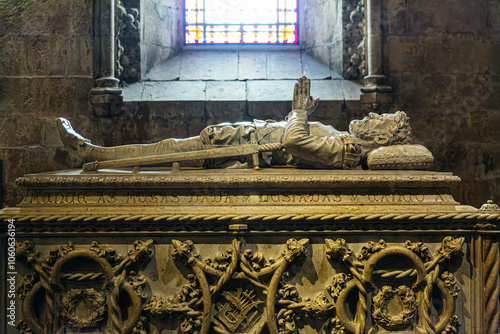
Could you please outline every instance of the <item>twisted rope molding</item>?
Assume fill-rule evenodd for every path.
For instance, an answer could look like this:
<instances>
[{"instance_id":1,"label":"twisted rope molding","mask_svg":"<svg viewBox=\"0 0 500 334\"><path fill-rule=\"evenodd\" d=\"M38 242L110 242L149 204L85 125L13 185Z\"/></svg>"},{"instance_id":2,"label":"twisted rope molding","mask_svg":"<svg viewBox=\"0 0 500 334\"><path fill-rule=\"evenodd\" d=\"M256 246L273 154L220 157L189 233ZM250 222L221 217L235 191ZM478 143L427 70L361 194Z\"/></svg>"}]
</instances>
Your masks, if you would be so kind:
<instances>
[{"instance_id":1,"label":"twisted rope molding","mask_svg":"<svg viewBox=\"0 0 500 334\"><path fill-rule=\"evenodd\" d=\"M236 221L240 222L245 221L251 222L256 221L318 221L322 222L346 220L351 221L391 221L408 220L412 221L419 220L477 220L495 223L500 220L500 213L470 213L462 213L402 214L398 213L382 214L290 214L281 214L269 215L265 214L257 215L238 215L234 214L230 215L194 215L190 214L178 215L173 214L167 215L121 215L117 214L113 215L78 214L72 215L39 215L35 214L19 215L0 215L0 220L14 219L18 222L23 222L27 221L34 222L40 221L47 222L84 222L95 221L99 222L106 221L137 221L141 222L146 221L160 222L187 221L213 222L217 221L221 222ZM492 224L483 224L478 227L496 227Z\"/></svg>"},{"instance_id":2,"label":"twisted rope molding","mask_svg":"<svg viewBox=\"0 0 500 334\"><path fill-rule=\"evenodd\" d=\"M500 256L499 245L500 241L497 239L496 241L488 240L485 243L484 258L484 275L485 273L484 281L485 285L484 290L484 294L485 302L484 306L485 312L485 333L491 334L498 333L500 320Z\"/></svg>"},{"instance_id":3,"label":"twisted rope molding","mask_svg":"<svg viewBox=\"0 0 500 334\"><path fill-rule=\"evenodd\" d=\"M126 276L126 272L124 269L121 274L113 278L113 289L111 295L109 299L109 303L108 314L113 326L113 334L121 334L123 333L121 324L119 319L121 312L121 308L119 302L120 292L125 281Z\"/></svg>"},{"instance_id":4,"label":"twisted rope molding","mask_svg":"<svg viewBox=\"0 0 500 334\"><path fill-rule=\"evenodd\" d=\"M85 274L81 273L73 274L62 274L61 277L70 280L80 281L95 280L102 278L105 275L101 272L96 272L98 273L91 273Z\"/></svg>"}]
</instances>

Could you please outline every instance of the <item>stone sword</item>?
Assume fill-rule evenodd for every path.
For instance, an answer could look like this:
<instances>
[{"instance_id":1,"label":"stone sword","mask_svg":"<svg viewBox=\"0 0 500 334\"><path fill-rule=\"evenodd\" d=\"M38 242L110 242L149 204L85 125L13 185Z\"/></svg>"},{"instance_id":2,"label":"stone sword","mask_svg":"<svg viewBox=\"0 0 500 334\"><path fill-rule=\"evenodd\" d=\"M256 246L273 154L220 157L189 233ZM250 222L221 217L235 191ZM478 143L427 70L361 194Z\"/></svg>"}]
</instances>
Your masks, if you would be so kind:
<instances>
[{"instance_id":1,"label":"stone sword","mask_svg":"<svg viewBox=\"0 0 500 334\"><path fill-rule=\"evenodd\" d=\"M90 162L83 164L83 170L88 171L95 171L99 169L110 168L128 167L132 166L149 165L167 163L171 163L196 160L220 158L252 155L254 168L258 168L258 156L259 152L268 152L281 149L282 143L274 143L261 145L252 143L250 144L237 145L194 151L173 153L140 157L128 158L112 160Z\"/></svg>"}]
</instances>

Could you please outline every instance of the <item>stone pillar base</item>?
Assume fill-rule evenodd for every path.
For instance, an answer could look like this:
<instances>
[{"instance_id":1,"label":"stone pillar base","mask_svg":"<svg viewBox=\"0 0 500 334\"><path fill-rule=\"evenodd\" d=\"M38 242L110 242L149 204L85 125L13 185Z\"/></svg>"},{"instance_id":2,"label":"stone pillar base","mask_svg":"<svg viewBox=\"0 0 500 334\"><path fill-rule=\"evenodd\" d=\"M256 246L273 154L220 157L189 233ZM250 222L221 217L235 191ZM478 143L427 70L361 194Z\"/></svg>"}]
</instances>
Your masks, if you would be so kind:
<instances>
[{"instance_id":1,"label":"stone pillar base","mask_svg":"<svg viewBox=\"0 0 500 334\"><path fill-rule=\"evenodd\" d=\"M365 78L365 86L361 88L361 101L363 108L369 111L379 112L379 113L388 111L393 102L392 91L392 87L386 83L387 76L383 75L370 75Z\"/></svg>"}]
</instances>

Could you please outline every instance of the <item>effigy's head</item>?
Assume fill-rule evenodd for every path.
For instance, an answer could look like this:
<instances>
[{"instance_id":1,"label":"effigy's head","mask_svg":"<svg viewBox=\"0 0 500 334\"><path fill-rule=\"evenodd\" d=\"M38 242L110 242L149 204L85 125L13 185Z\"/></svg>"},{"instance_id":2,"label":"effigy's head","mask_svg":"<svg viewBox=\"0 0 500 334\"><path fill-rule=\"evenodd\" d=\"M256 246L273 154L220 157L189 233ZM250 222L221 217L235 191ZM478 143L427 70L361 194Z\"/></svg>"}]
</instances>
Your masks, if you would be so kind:
<instances>
[{"instance_id":1,"label":"effigy's head","mask_svg":"<svg viewBox=\"0 0 500 334\"><path fill-rule=\"evenodd\" d=\"M410 144L412 141L412 131L409 122L409 118L404 111L398 111L393 114L381 114L372 113L360 120L353 120L349 126L349 132L354 136L362 140L369 141L373 141L382 146L401 144Z\"/></svg>"}]
</instances>

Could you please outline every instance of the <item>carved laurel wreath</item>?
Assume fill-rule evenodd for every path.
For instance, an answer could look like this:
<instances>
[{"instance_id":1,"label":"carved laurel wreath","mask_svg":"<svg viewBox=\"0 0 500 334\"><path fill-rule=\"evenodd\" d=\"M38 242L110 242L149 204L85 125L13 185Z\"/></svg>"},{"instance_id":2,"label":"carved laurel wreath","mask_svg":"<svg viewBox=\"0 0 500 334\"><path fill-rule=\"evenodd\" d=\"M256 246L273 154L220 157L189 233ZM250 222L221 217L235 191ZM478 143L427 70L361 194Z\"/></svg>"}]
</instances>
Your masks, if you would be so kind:
<instances>
[{"instance_id":1,"label":"carved laurel wreath","mask_svg":"<svg viewBox=\"0 0 500 334\"><path fill-rule=\"evenodd\" d=\"M409 326L412 322L412 320L416 313L416 298L414 292L407 286L401 286L395 289L389 286L383 286L373 299L373 318L376 323L387 329L400 329ZM388 313L387 306L393 298L399 298L403 305L402 311L396 315L391 315Z\"/></svg>"},{"instance_id":2,"label":"carved laurel wreath","mask_svg":"<svg viewBox=\"0 0 500 334\"><path fill-rule=\"evenodd\" d=\"M93 288L88 288L86 289L72 289L63 296L61 300L62 311L61 313L62 317L66 319L67 323L78 328L84 328L93 327L103 320L106 309L106 297ZM80 302L88 303L92 310L92 311L86 318L76 314L77 307Z\"/></svg>"}]
</instances>

